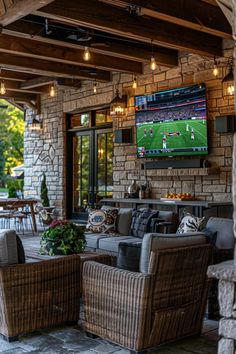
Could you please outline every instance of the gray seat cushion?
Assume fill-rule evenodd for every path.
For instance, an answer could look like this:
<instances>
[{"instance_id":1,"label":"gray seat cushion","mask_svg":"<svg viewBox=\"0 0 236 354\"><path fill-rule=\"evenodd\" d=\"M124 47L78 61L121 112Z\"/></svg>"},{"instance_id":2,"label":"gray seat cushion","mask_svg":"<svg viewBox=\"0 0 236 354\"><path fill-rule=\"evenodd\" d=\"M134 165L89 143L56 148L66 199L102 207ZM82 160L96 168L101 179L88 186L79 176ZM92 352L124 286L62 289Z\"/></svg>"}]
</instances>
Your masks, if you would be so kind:
<instances>
[{"instance_id":1,"label":"gray seat cushion","mask_svg":"<svg viewBox=\"0 0 236 354\"><path fill-rule=\"evenodd\" d=\"M235 239L233 231L233 220L231 219L215 217L210 217L206 225L206 228L210 230L212 232L217 232L216 241L215 246L220 249L233 249L235 244Z\"/></svg>"},{"instance_id":2,"label":"gray seat cushion","mask_svg":"<svg viewBox=\"0 0 236 354\"><path fill-rule=\"evenodd\" d=\"M103 238L109 238L109 236L108 234L96 233L87 233L86 231L85 236L86 242L86 247L97 249L99 246L99 240Z\"/></svg>"},{"instance_id":3,"label":"gray seat cushion","mask_svg":"<svg viewBox=\"0 0 236 354\"><path fill-rule=\"evenodd\" d=\"M5 229L0 231L0 265L13 264L17 264L19 261L18 256L17 243L17 239L15 230Z\"/></svg>"},{"instance_id":4,"label":"gray seat cushion","mask_svg":"<svg viewBox=\"0 0 236 354\"><path fill-rule=\"evenodd\" d=\"M157 251L157 250L188 246L193 245L204 244L207 242L206 238L204 234L199 232L200 233L187 233L176 236L176 234L170 234L166 235L155 233L149 233L144 235L142 246L140 262L140 271L144 273L148 273L148 269L151 251Z\"/></svg>"},{"instance_id":5,"label":"gray seat cushion","mask_svg":"<svg viewBox=\"0 0 236 354\"><path fill-rule=\"evenodd\" d=\"M104 238L99 240L99 249L102 250L110 251L118 253L119 243L122 242L140 242L140 238L136 238L131 236L116 236L118 237L114 237Z\"/></svg>"}]
</instances>

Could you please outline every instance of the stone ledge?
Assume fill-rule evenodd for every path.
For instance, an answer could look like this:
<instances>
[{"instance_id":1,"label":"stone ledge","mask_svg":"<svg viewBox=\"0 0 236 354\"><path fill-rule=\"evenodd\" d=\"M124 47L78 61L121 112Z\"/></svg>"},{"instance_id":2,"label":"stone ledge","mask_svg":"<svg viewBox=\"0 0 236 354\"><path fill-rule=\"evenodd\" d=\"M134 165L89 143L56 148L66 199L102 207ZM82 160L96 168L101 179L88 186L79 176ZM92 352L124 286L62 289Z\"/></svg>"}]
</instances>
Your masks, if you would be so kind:
<instances>
[{"instance_id":1,"label":"stone ledge","mask_svg":"<svg viewBox=\"0 0 236 354\"><path fill-rule=\"evenodd\" d=\"M219 264L209 266L208 269L207 273L208 277L213 278L224 280L233 281L231 282L236 282L236 265L234 264L234 260L230 260L230 261L223 262Z\"/></svg>"},{"instance_id":2,"label":"stone ledge","mask_svg":"<svg viewBox=\"0 0 236 354\"><path fill-rule=\"evenodd\" d=\"M183 168L177 169L173 168L161 169L155 169L155 171L154 175L157 176L190 176L188 175L195 176L204 176L209 175L218 174L220 170L219 169L218 167L212 167L208 168Z\"/></svg>"}]
</instances>

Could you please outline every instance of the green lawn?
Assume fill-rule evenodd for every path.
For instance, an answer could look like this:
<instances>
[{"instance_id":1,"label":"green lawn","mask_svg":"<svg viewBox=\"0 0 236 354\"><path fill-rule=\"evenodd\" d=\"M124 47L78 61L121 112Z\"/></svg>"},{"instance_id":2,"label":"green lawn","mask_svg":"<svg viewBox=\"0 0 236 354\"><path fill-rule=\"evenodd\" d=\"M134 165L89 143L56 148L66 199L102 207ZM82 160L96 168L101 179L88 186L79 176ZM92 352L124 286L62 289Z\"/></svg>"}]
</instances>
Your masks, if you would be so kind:
<instances>
[{"instance_id":1,"label":"green lawn","mask_svg":"<svg viewBox=\"0 0 236 354\"><path fill-rule=\"evenodd\" d=\"M8 193L8 189L6 188L0 188L0 193L5 193L3 192Z\"/></svg>"},{"instance_id":2,"label":"green lawn","mask_svg":"<svg viewBox=\"0 0 236 354\"><path fill-rule=\"evenodd\" d=\"M204 120L187 120L181 121L167 122L163 124L161 123L144 124L137 127L137 147L144 146L146 150L159 149L163 149L163 145L162 138L166 132L166 149L180 148L201 147L207 146L206 121ZM195 151L197 152L180 152L184 155L204 154L204 150L203 152ZM164 156L169 156L171 152L162 152L161 155ZM167 135L172 132L178 132L181 134L169 136ZM153 153L146 153L144 157L153 157ZM191 139L191 132L193 128L194 134L194 139ZM153 132L151 137L149 130L151 128ZM145 128L146 130L146 137L145 134Z\"/></svg>"}]
</instances>

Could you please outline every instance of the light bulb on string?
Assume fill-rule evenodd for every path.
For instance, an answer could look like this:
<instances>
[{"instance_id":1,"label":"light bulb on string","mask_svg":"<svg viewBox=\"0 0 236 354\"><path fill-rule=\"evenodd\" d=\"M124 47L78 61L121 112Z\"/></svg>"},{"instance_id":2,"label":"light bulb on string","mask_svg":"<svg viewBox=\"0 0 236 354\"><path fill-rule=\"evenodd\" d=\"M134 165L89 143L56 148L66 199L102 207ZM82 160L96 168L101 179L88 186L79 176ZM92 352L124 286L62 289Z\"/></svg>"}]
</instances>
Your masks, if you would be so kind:
<instances>
[{"instance_id":1,"label":"light bulb on string","mask_svg":"<svg viewBox=\"0 0 236 354\"><path fill-rule=\"evenodd\" d=\"M98 83L94 82L93 87L93 91L96 95L97 91L97 84Z\"/></svg>"},{"instance_id":2,"label":"light bulb on string","mask_svg":"<svg viewBox=\"0 0 236 354\"><path fill-rule=\"evenodd\" d=\"M137 88L137 79L135 76L133 79L132 88L135 89Z\"/></svg>"},{"instance_id":3,"label":"light bulb on string","mask_svg":"<svg viewBox=\"0 0 236 354\"><path fill-rule=\"evenodd\" d=\"M50 94L49 92L50 96L51 97L55 97L56 92L55 94L55 87L53 83L50 88Z\"/></svg>"},{"instance_id":4,"label":"light bulb on string","mask_svg":"<svg viewBox=\"0 0 236 354\"><path fill-rule=\"evenodd\" d=\"M216 60L214 57L214 65L213 70L213 74L216 78L219 74L219 69L218 69Z\"/></svg>"},{"instance_id":5,"label":"light bulb on string","mask_svg":"<svg viewBox=\"0 0 236 354\"><path fill-rule=\"evenodd\" d=\"M86 61L89 61L91 57L91 55L88 47L86 45L85 47L83 55L83 59Z\"/></svg>"},{"instance_id":6,"label":"light bulb on string","mask_svg":"<svg viewBox=\"0 0 236 354\"><path fill-rule=\"evenodd\" d=\"M154 54L153 41L152 39L151 41L152 49L152 53L150 61L150 68L152 71L156 70L157 66L157 65Z\"/></svg>"},{"instance_id":7,"label":"light bulb on string","mask_svg":"<svg viewBox=\"0 0 236 354\"><path fill-rule=\"evenodd\" d=\"M6 93L6 89L4 81L2 79L0 87L0 91L1 95L7 94Z\"/></svg>"},{"instance_id":8,"label":"light bulb on string","mask_svg":"<svg viewBox=\"0 0 236 354\"><path fill-rule=\"evenodd\" d=\"M150 64L150 68L152 71L156 70L157 66L157 64L154 56L151 56Z\"/></svg>"}]
</instances>

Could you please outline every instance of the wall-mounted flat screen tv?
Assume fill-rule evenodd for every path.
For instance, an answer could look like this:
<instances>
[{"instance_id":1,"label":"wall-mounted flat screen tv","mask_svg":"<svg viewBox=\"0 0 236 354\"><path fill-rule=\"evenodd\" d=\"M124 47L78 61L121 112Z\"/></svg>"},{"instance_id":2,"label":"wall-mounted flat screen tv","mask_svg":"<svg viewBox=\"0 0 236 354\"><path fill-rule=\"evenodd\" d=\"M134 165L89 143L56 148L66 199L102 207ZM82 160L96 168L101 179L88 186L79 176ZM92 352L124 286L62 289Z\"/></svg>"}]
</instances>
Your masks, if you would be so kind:
<instances>
[{"instance_id":1,"label":"wall-mounted flat screen tv","mask_svg":"<svg viewBox=\"0 0 236 354\"><path fill-rule=\"evenodd\" d=\"M203 155L208 153L207 129L206 89L204 84L200 84L180 88L168 90L140 96L135 96L135 109L136 131L137 154L139 158L189 155L187 156L198 155Z\"/></svg>"}]
</instances>

